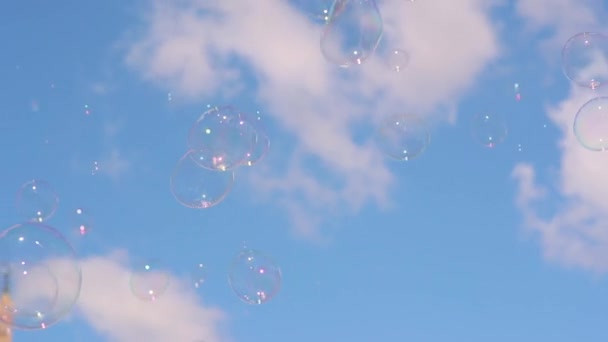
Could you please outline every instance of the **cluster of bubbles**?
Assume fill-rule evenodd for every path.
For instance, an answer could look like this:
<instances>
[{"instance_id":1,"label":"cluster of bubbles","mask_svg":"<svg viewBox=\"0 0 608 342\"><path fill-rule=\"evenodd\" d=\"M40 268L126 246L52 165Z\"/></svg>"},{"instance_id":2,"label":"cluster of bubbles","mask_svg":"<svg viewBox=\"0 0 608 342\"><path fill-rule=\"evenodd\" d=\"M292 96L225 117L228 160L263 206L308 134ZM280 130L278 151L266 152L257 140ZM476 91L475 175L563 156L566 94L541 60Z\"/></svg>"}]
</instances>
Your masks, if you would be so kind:
<instances>
[{"instance_id":1,"label":"cluster of bubbles","mask_svg":"<svg viewBox=\"0 0 608 342\"><path fill-rule=\"evenodd\" d=\"M231 190L235 180L235 170L242 166L253 166L265 156L270 146L270 140L263 127L263 121L259 112L252 114L244 113L231 106L209 106L208 110L203 113L190 129L187 138L187 151L177 163L170 178L170 184L171 192L178 202L187 207L201 209L213 207L222 201Z\"/></svg>"},{"instance_id":2,"label":"cluster of bubbles","mask_svg":"<svg viewBox=\"0 0 608 342\"><path fill-rule=\"evenodd\" d=\"M311 2L314 20L324 24L320 40L320 48L325 60L341 68L351 68L359 66L377 56L388 69L395 73L403 73L409 65L411 57L407 50L400 47L379 48L384 32L382 15L375 0L315 0ZM401 112L392 114L381 120L375 131L375 142L384 155L393 160L408 161L417 157L425 151L430 143L430 132L424 118L414 114ZM507 133L506 122L501 115L494 113L480 113L474 117L472 135L477 143L492 149L505 140ZM520 100L519 84L514 85L516 101Z\"/></svg>"},{"instance_id":3,"label":"cluster of bubbles","mask_svg":"<svg viewBox=\"0 0 608 342\"><path fill-rule=\"evenodd\" d=\"M82 279L81 271L75 251L63 232L48 224L58 209L59 199L53 187L47 182L40 180L31 180L22 185L17 194L16 209L22 221L4 230L0 235L0 287L3 291L3 296L0 302L0 321L5 325L20 329L44 329L58 322L69 313L79 297ZM78 207L72 214L68 232L78 232L85 235L89 230L91 221L83 209Z\"/></svg>"},{"instance_id":4,"label":"cluster of bubbles","mask_svg":"<svg viewBox=\"0 0 608 342\"><path fill-rule=\"evenodd\" d=\"M277 295L281 289L282 275L281 270L273 258L258 250L243 247L231 264L228 271L228 279L229 285L235 295L244 302L248 304L264 304ZM156 301L167 289L170 285L170 275L162 266L161 261L154 259L138 261L134 267L135 271L131 276L130 285L132 293L138 298L145 301ZM192 284L195 289L201 289L206 281L208 276L206 266L201 262L192 267L190 274Z\"/></svg>"},{"instance_id":5,"label":"cluster of bubbles","mask_svg":"<svg viewBox=\"0 0 608 342\"><path fill-rule=\"evenodd\" d=\"M608 81L608 36L602 33L594 32L582 32L573 36L566 41L562 50L562 65L565 76L575 85L595 92L601 89ZM595 95L592 99L583 104L575 115L573 129L576 138L583 147L591 151L605 151L608 147L608 97Z\"/></svg>"},{"instance_id":6,"label":"cluster of bubbles","mask_svg":"<svg viewBox=\"0 0 608 342\"><path fill-rule=\"evenodd\" d=\"M59 208L59 196L48 182L41 180L33 180L25 183L17 190L16 209L22 222L7 228L0 233L0 289L2 293L0 300L0 323L13 328L25 330L45 329L58 322L70 312L80 296L82 275L76 252L66 236L83 236L91 232L92 220L87 210L79 207L71 211L67 230L59 230L48 223ZM272 259L263 253L253 249L243 248L231 264L228 274L229 285L238 298L249 304L262 304L274 297L281 290L281 270ZM134 296L144 301L154 301L164 294L170 284L170 276L158 259L136 260L130 278L130 289ZM198 263L191 273L192 284L197 289L202 287L207 277L207 270L204 264ZM265 149L247 151L246 156L239 162L252 165L263 156ZM224 171L236 167L237 161L226 153L226 162L232 161L232 167L215 165ZM192 131L202 127L198 121ZM198 156L204 156L204 151L198 150Z\"/></svg>"}]
</instances>

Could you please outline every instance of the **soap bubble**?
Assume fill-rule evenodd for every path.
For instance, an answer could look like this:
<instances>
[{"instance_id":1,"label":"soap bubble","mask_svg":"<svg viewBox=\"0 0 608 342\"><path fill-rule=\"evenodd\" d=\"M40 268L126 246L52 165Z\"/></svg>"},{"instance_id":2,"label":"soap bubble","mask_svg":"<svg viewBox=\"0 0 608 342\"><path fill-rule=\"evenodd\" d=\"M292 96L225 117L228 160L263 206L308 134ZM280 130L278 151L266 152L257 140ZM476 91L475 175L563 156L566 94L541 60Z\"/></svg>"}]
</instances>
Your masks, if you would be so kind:
<instances>
[{"instance_id":1,"label":"soap bubble","mask_svg":"<svg viewBox=\"0 0 608 342\"><path fill-rule=\"evenodd\" d=\"M207 276L207 269L203 263L199 263L200 264L197 264L192 273L192 277L194 288L198 289L203 286L206 280Z\"/></svg>"},{"instance_id":2,"label":"soap bubble","mask_svg":"<svg viewBox=\"0 0 608 342\"><path fill-rule=\"evenodd\" d=\"M262 304L268 301L279 293L281 286L282 277L280 269L272 259L258 251L250 249L243 249L235 259L232 264L229 273L229 284L234 293L243 301L249 304Z\"/></svg>"},{"instance_id":3,"label":"soap bubble","mask_svg":"<svg viewBox=\"0 0 608 342\"><path fill-rule=\"evenodd\" d=\"M430 143L430 134L425 124L419 118L403 114L399 114L390 116L382 121L376 133L376 142L383 153L390 158L401 161L408 161L422 154Z\"/></svg>"},{"instance_id":4,"label":"soap bubble","mask_svg":"<svg viewBox=\"0 0 608 342\"><path fill-rule=\"evenodd\" d=\"M573 127L575 136L581 145L587 149L593 151L604 151L608 149L608 97L598 97L587 102L580 108L575 117Z\"/></svg>"},{"instance_id":5,"label":"soap bubble","mask_svg":"<svg viewBox=\"0 0 608 342\"><path fill-rule=\"evenodd\" d=\"M72 213L71 224L71 232L79 236L84 236L89 234L92 228L93 224L93 219L88 210L84 208L80 207L75 209Z\"/></svg>"},{"instance_id":6,"label":"soap bubble","mask_svg":"<svg viewBox=\"0 0 608 342\"><path fill-rule=\"evenodd\" d=\"M473 134L475 141L488 148L493 148L504 141L507 135L507 125L502 115L491 113L482 113L475 116L473 123Z\"/></svg>"},{"instance_id":7,"label":"soap bubble","mask_svg":"<svg viewBox=\"0 0 608 342\"><path fill-rule=\"evenodd\" d=\"M592 89L596 89L603 85L608 79L608 36L595 32L584 32L571 37L565 44L562 50L562 67L567 78L579 86Z\"/></svg>"},{"instance_id":8,"label":"soap bubble","mask_svg":"<svg viewBox=\"0 0 608 342\"><path fill-rule=\"evenodd\" d=\"M241 165L246 156L252 150L251 131L251 126L246 125L241 113L232 107L212 107L201 116L192 127L189 132L188 139L188 145L189 149L197 152L191 155L200 166L213 170L226 171L233 169Z\"/></svg>"},{"instance_id":9,"label":"soap bubble","mask_svg":"<svg viewBox=\"0 0 608 342\"><path fill-rule=\"evenodd\" d=\"M336 0L330 10L329 19L326 24L323 31L320 43L322 53L329 62L342 67L348 67L361 64L374 54L383 33L383 24L381 15L377 7L375 0Z\"/></svg>"},{"instance_id":10,"label":"soap bubble","mask_svg":"<svg viewBox=\"0 0 608 342\"><path fill-rule=\"evenodd\" d=\"M329 18L329 13L333 0L298 0L297 2L303 7L304 11L308 13L314 22L321 23L325 23Z\"/></svg>"},{"instance_id":11,"label":"soap bubble","mask_svg":"<svg viewBox=\"0 0 608 342\"><path fill-rule=\"evenodd\" d=\"M405 70L409 64L410 59L410 55L404 50L400 49L391 49L387 55L386 60L387 66L392 70L396 72L401 72Z\"/></svg>"},{"instance_id":12,"label":"soap bubble","mask_svg":"<svg viewBox=\"0 0 608 342\"><path fill-rule=\"evenodd\" d=\"M32 180L22 185L17 194L16 206L18 214L28 221L42 222L48 220L57 210L59 202L58 196L53 188L48 182L40 180Z\"/></svg>"},{"instance_id":13,"label":"soap bubble","mask_svg":"<svg viewBox=\"0 0 608 342\"><path fill-rule=\"evenodd\" d=\"M132 293L139 299L147 301L155 301L163 294L164 294L169 285L170 281L169 275L166 271L162 270L160 262L157 260L141 260L137 262L131 275L130 285Z\"/></svg>"},{"instance_id":14,"label":"soap bubble","mask_svg":"<svg viewBox=\"0 0 608 342\"><path fill-rule=\"evenodd\" d=\"M244 115L245 124L251 127L250 131L252 143L252 148L246 155L243 161L243 165L252 166L265 157L270 147L270 140L263 125L263 121L259 112L254 115Z\"/></svg>"},{"instance_id":15,"label":"soap bubble","mask_svg":"<svg viewBox=\"0 0 608 342\"><path fill-rule=\"evenodd\" d=\"M10 294L10 301L4 301L0 306L0 320L16 328L23 329L44 329L58 322L71 311L80 294L82 278L81 271L73 248L58 231L49 226L34 222L28 222L10 227L0 235L0 268L4 274L0 282L0 287Z\"/></svg>"},{"instance_id":16,"label":"soap bubble","mask_svg":"<svg viewBox=\"0 0 608 342\"><path fill-rule=\"evenodd\" d=\"M197 151L189 151L180 159L175 167L170 179L170 188L173 195L179 203L190 208L202 209L211 207L216 205L223 201L232 188L235 176L233 171L216 171L205 168L196 163L194 159L191 155Z\"/></svg>"}]
</instances>

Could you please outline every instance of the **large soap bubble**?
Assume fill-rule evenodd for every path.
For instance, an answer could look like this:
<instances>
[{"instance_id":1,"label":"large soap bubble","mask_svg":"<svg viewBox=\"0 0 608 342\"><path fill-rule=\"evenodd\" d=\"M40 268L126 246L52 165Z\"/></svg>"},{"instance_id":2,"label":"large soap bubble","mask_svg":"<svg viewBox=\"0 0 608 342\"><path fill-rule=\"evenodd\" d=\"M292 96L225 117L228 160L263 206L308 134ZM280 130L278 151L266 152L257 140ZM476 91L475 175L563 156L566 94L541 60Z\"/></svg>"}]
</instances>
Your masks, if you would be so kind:
<instances>
[{"instance_id":1,"label":"large soap bubble","mask_svg":"<svg viewBox=\"0 0 608 342\"><path fill-rule=\"evenodd\" d=\"M242 114L232 107L212 107L201 116L190 129L188 137L188 149L197 152L190 155L200 166L213 170L226 171L233 169L241 165L246 156L252 149L251 131L252 127L246 124Z\"/></svg>"},{"instance_id":2,"label":"large soap bubble","mask_svg":"<svg viewBox=\"0 0 608 342\"><path fill-rule=\"evenodd\" d=\"M594 32L582 32L570 38L565 44L562 50L562 64L565 75L569 79L575 84L585 88L596 89L608 81L608 38L605 34Z\"/></svg>"},{"instance_id":3,"label":"large soap bubble","mask_svg":"<svg viewBox=\"0 0 608 342\"><path fill-rule=\"evenodd\" d=\"M248 249L243 249L235 259L232 264L229 273L229 284L234 293L243 301L249 304L264 304L279 293L281 286L282 276L280 268L277 265L270 257L256 250Z\"/></svg>"},{"instance_id":4,"label":"large soap bubble","mask_svg":"<svg viewBox=\"0 0 608 342\"><path fill-rule=\"evenodd\" d=\"M189 208L202 209L214 206L223 201L232 188L234 182L235 176L233 171L219 171L206 168L200 166L191 155L197 153L196 151L189 151L180 159L175 167L170 179L170 189L173 195L179 203Z\"/></svg>"},{"instance_id":5,"label":"large soap bubble","mask_svg":"<svg viewBox=\"0 0 608 342\"><path fill-rule=\"evenodd\" d=\"M56 211L58 207L59 201L58 197L53 187L48 182L41 180L31 180L22 185L17 193L16 206L17 212L24 220L29 221L42 222L48 220Z\"/></svg>"},{"instance_id":6,"label":"large soap bubble","mask_svg":"<svg viewBox=\"0 0 608 342\"><path fill-rule=\"evenodd\" d=\"M381 39L383 31L383 21L375 0L336 0L330 10L327 23L324 28L320 42L321 50L325 58L330 62L341 67L348 67L361 64L371 57L374 53Z\"/></svg>"},{"instance_id":7,"label":"large soap bubble","mask_svg":"<svg viewBox=\"0 0 608 342\"><path fill-rule=\"evenodd\" d=\"M44 329L61 320L65 315L69 313L79 296L81 287L81 270L74 251L72 247L58 231L51 227L40 223L29 222L10 227L0 235L0 264L3 275L0 281L0 288L4 289L10 299L4 301L0 307L0 319L4 323L20 329Z\"/></svg>"},{"instance_id":8,"label":"large soap bubble","mask_svg":"<svg viewBox=\"0 0 608 342\"><path fill-rule=\"evenodd\" d=\"M608 97L598 97L587 102L580 108L575 117L573 128L575 136L581 145L587 149L593 151L606 151L608 148Z\"/></svg>"}]
</instances>

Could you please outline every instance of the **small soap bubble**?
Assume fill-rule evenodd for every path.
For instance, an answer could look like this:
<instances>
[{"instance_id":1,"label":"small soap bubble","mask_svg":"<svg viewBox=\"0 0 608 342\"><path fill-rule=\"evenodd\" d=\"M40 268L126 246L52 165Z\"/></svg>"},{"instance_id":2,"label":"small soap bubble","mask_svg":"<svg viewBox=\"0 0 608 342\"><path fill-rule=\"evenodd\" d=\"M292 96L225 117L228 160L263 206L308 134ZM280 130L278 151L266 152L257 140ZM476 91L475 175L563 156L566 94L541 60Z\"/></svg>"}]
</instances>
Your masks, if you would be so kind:
<instances>
[{"instance_id":1,"label":"small soap bubble","mask_svg":"<svg viewBox=\"0 0 608 342\"><path fill-rule=\"evenodd\" d=\"M59 199L53 187L48 182L41 180L32 180L22 185L17 194L16 207L18 214L27 221L42 222L47 220L55 214L59 204Z\"/></svg>"},{"instance_id":2,"label":"small soap bubble","mask_svg":"<svg viewBox=\"0 0 608 342\"><path fill-rule=\"evenodd\" d=\"M608 81L608 38L605 34L594 32L582 32L570 38L565 44L562 50L562 64L563 70L566 76L570 81L579 86L595 90Z\"/></svg>"},{"instance_id":3,"label":"small soap bubble","mask_svg":"<svg viewBox=\"0 0 608 342\"><path fill-rule=\"evenodd\" d=\"M390 69L398 73L404 71L407 67L409 63L410 59L409 54L405 50L399 49L391 49L387 55L387 64Z\"/></svg>"},{"instance_id":4,"label":"small soap bubble","mask_svg":"<svg viewBox=\"0 0 608 342\"><path fill-rule=\"evenodd\" d=\"M507 125L502 115L491 113L482 113L475 116L473 123L473 134L475 141L488 148L493 148L504 141L507 135Z\"/></svg>"},{"instance_id":5,"label":"small soap bubble","mask_svg":"<svg viewBox=\"0 0 608 342\"><path fill-rule=\"evenodd\" d=\"M194 287L197 289L201 288L205 282L207 277L207 269L203 263L197 263L192 273L192 279Z\"/></svg>"},{"instance_id":6,"label":"small soap bubble","mask_svg":"<svg viewBox=\"0 0 608 342\"><path fill-rule=\"evenodd\" d=\"M430 142L430 134L426 126L420 118L406 114L399 114L390 116L383 120L376 132L375 138L378 146L385 155L392 159L400 161L409 161L421 155L426 149Z\"/></svg>"},{"instance_id":7,"label":"small soap bubble","mask_svg":"<svg viewBox=\"0 0 608 342\"><path fill-rule=\"evenodd\" d=\"M281 287L282 277L281 271L277 264L268 256L256 250L248 249L243 249L233 262L229 271L229 284L234 293L244 302L250 304L261 304L265 303L274 297L279 293Z\"/></svg>"},{"instance_id":8,"label":"small soap bubble","mask_svg":"<svg viewBox=\"0 0 608 342\"><path fill-rule=\"evenodd\" d=\"M170 277L168 273L163 270L159 261L151 259L152 260L141 260L137 263L136 263L132 274L131 275L130 285L132 293L138 298L145 301L155 301L164 294L170 283Z\"/></svg>"},{"instance_id":9,"label":"small soap bubble","mask_svg":"<svg viewBox=\"0 0 608 342\"><path fill-rule=\"evenodd\" d=\"M519 88L519 83L515 83L514 85L514 89L515 97L516 101L520 101L521 99L521 94Z\"/></svg>"},{"instance_id":10,"label":"small soap bubble","mask_svg":"<svg viewBox=\"0 0 608 342\"><path fill-rule=\"evenodd\" d=\"M73 212L72 218L72 222L73 232L80 236L84 236L89 234L93 226L93 220L88 210L81 208L76 208Z\"/></svg>"},{"instance_id":11,"label":"small soap bubble","mask_svg":"<svg viewBox=\"0 0 608 342\"><path fill-rule=\"evenodd\" d=\"M85 104L84 107L84 113L87 117L88 116L91 114L91 110L89 106Z\"/></svg>"},{"instance_id":12,"label":"small soap bubble","mask_svg":"<svg viewBox=\"0 0 608 342\"><path fill-rule=\"evenodd\" d=\"M263 123L262 116L258 110L255 115L244 115L245 124L250 126L249 132L251 141L252 148L246 155L243 161L243 165L249 166L253 166L265 157L270 147L270 140L266 132L266 129Z\"/></svg>"},{"instance_id":13,"label":"small soap bubble","mask_svg":"<svg viewBox=\"0 0 608 342\"><path fill-rule=\"evenodd\" d=\"M94 161L92 164L91 171L91 175L95 176L96 175L98 174L100 170L100 166L98 161Z\"/></svg>"},{"instance_id":14,"label":"small soap bubble","mask_svg":"<svg viewBox=\"0 0 608 342\"><path fill-rule=\"evenodd\" d=\"M579 110L575 116L573 130L578 142L585 148L591 151L606 151L608 148L608 97L597 97L585 103Z\"/></svg>"}]
</instances>

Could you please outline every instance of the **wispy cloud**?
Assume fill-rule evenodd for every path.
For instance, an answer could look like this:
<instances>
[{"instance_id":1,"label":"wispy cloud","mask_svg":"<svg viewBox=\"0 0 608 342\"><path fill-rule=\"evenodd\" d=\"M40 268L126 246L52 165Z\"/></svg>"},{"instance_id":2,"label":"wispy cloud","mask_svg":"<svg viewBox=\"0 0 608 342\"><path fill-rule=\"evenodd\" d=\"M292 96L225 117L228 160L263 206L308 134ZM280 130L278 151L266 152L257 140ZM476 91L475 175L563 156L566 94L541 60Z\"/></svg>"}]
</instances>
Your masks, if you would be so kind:
<instances>
[{"instance_id":1,"label":"wispy cloud","mask_svg":"<svg viewBox=\"0 0 608 342\"><path fill-rule=\"evenodd\" d=\"M377 58L361 68L346 72L328 64L323 58L319 46L321 28L288 2L267 0L248 2L190 0L181 2L153 1L145 16L145 26L136 28L141 33L128 43L126 62L145 79L184 97L195 99L234 94L245 85L244 76L253 77L245 95L251 96L274 117L282 130L297 141L293 151L281 151L283 167L269 167L264 174L252 178L254 186L271 192L296 217L299 234L306 230L306 236L318 236L318 227L336 214L336 206L348 214L361 209L363 203L387 204L393 179L382 157L368 139L377 119L395 112L408 111L424 115L452 107L500 51L487 3L474 0L452 1L432 0L416 3L415 7L404 1L381 1L386 30L386 39L393 47L407 50L412 57L409 69L399 77ZM362 130L366 139L354 139ZM281 145L281 141L273 141L273 150ZM440 117L444 119L450 116L442 111ZM307 217L316 218L310 222L302 222ZM326 181L340 178L340 182Z\"/></svg>"}]
</instances>

